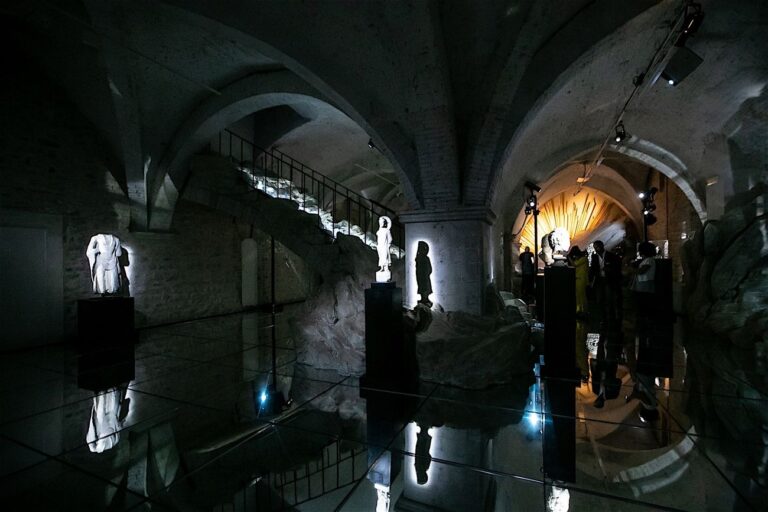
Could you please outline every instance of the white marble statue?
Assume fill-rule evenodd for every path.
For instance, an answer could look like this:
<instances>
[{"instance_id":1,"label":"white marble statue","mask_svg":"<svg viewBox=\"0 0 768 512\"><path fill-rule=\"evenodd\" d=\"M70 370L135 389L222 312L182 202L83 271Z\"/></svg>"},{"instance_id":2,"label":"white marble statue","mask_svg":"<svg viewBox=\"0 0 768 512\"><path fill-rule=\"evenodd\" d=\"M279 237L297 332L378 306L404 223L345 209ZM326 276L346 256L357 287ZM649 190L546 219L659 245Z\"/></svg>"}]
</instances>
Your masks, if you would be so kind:
<instances>
[{"instance_id":1,"label":"white marble statue","mask_svg":"<svg viewBox=\"0 0 768 512\"><path fill-rule=\"evenodd\" d=\"M86 255L89 261L94 293L105 294L114 294L118 292L121 284L120 267L118 259L122 254L121 244L119 239L113 235L109 234L97 234L91 238L87 248Z\"/></svg>"},{"instance_id":2,"label":"white marble statue","mask_svg":"<svg viewBox=\"0 0 768 512\"><path fill-rule=\"evenodd\" d=\"M377 238L378 268L376 275L376 282L389 282L391 279L391 274L390 267L391 263L390 248L392 242L391 227L391 219L386 216L379 217L379 228L376 234Z\"/></svg>"},{"instance_id":3,"label":"white marble statue","mask_svg":"<svg viewBox=\"0 0 768 512\"><path fill-rule=\"evenodd\" d=\"M568 232L565 228L559 227L542 237L541 242L541 249L539 256L548 267L557 261L564 260L569 249L570 245L570 237Z\"/></svg>"},{"instance_id":4,"label":"white marble statue","mask_svg":"<svg viewBox=\"0 0 768 512\"><path fill-rule=\"evenodd\" d=\"M121 403L121 392L116 387L94 395L92 409L86 439L90 451L96 453L101 453L114 447L119 441L119 432L121 428L121 423L119 419Z\"/></svg>"}]
</instances>

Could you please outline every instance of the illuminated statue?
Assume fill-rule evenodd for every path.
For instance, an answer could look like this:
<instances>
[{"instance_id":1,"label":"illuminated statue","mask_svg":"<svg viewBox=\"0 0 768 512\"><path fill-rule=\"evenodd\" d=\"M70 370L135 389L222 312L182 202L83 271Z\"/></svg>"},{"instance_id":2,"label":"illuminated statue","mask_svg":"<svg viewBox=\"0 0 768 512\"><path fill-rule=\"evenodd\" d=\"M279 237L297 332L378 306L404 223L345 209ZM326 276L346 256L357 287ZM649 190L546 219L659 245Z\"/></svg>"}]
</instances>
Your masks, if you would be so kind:
<instances>
[{"instance_id":1,"label":"illuminated statue","mask_svg":"<svg viewBox=\"0 0 768 512\"><path fill-rule=\"evenodd\" d=\"M545 263L548 266L552 265L557 260L565 260L567 252L570 246L570 237L568 231L563 228L559 227L542 237L541 242L542 247L539 256Z\"/></svg>"},{"instance_id":2,"label":"illuminated statue","mask_svg":"<svg viewBox=\"0 0 768 512\"><path fill-rule=\"evenodd\" d=\"M390 246L392 242L391 227L391 218L382 215L379 219L379 228L377 232L377 242L378 264L379 268L376 274L376 278L377 282L387 282L391 280L391 274L390 267L391 263Z\"/></svg>"},{"instance_id":3,"label":"illuminated statue","mask_svg":"<svg viewBox=\"0 0 768 512\"><path fill-rule=\"evenodd\" d=\"M429 247L427 243L419 240L417 248L417 254L415 260L415 267L417 286L417 292L421 297L419 302L431 307L432 303L429 299L429 295L433 292L431 284L431 280L432 268L430 258L428 257Z\"/></svg>"},{"instance_id":4,"label":"illuminated statue","mask_svg":"<svg viewBox=\"0 0 768 512\"><path fill-rule=\"evenodd\" d=\"M114 447L119 441L119 432L122 426L120 419L121 393L118 388L113 388L106 391L99 393L93 397L93 404L86 439L90 452L101 453Z\"/></svg>"},{"instance_id":5,"label":"illuminated statue","mask_svg":"<svg viewBox=\"0 0 768 512\"><path fill-rule=\"evenodd\" d=\"M86 255L89 261L94 293L105 294L116 294L120 288L120 267L118 259L122 254L121 244L118 238L110 234L97 234L91 238L87 248Z\"/></svg>"}]
</instances>

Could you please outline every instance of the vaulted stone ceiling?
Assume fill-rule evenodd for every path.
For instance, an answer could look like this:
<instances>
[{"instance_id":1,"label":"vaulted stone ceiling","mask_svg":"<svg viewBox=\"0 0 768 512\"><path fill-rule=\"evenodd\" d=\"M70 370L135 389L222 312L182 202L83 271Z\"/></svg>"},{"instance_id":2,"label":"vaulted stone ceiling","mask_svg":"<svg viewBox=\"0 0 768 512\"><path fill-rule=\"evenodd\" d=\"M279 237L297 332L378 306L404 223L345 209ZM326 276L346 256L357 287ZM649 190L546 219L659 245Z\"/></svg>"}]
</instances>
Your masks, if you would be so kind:
<instances>
[{"instance_id":1,"label":"vaulted stone ceiling","mask_svg":"<svg viewBox=\"0 0 768 512\"><path fill-rule=\"evenodd\" d=\"M164 2L75 0L64 2L33 1L3 9L5 25L14 27L16 41L102 132L123 164L135 228L166 229L186 175L184 159L209 135L256 110L311 100L327 106L317 119L276 138L277 144L312 166L343 178L350 186L381 195L380 176L395 177L401 191L383 194L398 208L454 209L458 207L489 206L499 214L519 208L511 202L525 179L544 180L568 163L587 160L611 128L633 82L667 33L681 1L519 0L416 2L218 2L175 0ZM754 158L764 158L765 84L768 79L768 45L763 33L768 16L764 1L733 2L704 1L705 22L688 46L704 58L704 63L676 89L656 84L645 89L624 117L632 140L611 150L674 174L688 184L689 198L702 197L702 181L714 173L725 177L730 187L750 178L732 179L732 168L752 169ZM367 153L366 137L372 137L383 158ZM733 163L734 146L747 162Z\"/></svg>"}]
</instances>

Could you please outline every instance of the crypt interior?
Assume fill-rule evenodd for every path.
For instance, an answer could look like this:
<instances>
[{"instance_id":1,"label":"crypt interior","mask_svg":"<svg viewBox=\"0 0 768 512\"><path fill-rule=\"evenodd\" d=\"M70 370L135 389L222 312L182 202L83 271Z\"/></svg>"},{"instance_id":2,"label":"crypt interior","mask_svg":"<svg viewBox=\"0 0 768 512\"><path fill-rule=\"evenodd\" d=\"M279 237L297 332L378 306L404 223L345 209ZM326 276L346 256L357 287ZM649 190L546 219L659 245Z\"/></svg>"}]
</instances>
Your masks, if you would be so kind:
<instances>
[{"instance_id":1,"label":"crypt interior","mask_svg":"<svg viewBox=\"0 0 768 512\"><path fill-rule=\"evenodd\" d=\"M194 0L29 0L0 6L3 64L0 170L0 506L3 510L314 511L763 511L768 494L768 3L762 0L368 0L209 2ZM578 245L588 283L566 252ZM639 285L653 268L653 299ZM604 285L617 267L616 286Z\"/></svg>"}]
</instances>

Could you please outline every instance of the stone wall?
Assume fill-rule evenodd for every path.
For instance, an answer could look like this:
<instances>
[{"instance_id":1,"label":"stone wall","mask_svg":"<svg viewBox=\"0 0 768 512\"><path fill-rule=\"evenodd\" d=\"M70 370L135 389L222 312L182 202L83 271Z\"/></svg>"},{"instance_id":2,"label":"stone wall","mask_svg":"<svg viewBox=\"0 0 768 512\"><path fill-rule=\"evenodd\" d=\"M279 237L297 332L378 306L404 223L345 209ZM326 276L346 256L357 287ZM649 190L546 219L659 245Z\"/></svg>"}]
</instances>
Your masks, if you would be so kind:
<instances>
[{"instance_id":1,"label":"stone wall","mask_svg":"<svg viewBox=\"0 0 768 512\"><path fill-rule=\"evenodd\" d=\"M4 209L20 212L50 214L62 218L64 334L70 337L76 330L76 300L93 296L85 247L90 237L97 233L113 233L122 240L125 248L124 264L130 295L135 297L137 326L152 325L241 310L241 240L251 235L251 227L204 206L182 200L178 204L171 233L129 232L130 211L121 167L90 124L62 94L49 88L43 80L22 73L5 79L0 107L4 121L0 127L0 203ZM278 300L289 301L304 299L306 287L305 267L299 258L277 244ZM253 232L259 244L259 298L268 301L269 263L268 238L260 232Z\"/></svg>"}]
</instances>

